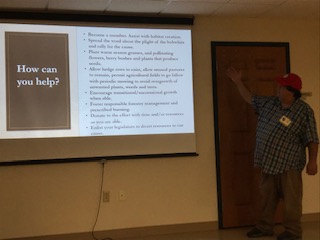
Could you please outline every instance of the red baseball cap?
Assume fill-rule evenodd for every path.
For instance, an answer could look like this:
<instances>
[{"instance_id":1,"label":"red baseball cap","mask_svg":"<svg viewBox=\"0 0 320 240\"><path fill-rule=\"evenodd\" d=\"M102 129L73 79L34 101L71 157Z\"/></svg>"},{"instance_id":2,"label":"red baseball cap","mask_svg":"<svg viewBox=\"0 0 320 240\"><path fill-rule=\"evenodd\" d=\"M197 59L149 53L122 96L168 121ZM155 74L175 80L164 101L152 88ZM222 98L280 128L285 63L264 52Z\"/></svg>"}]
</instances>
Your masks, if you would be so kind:
<instances>
[{"instance_id":1,"label":"red baseball cap","mask_svg":"<svg viewBox=\"0 0 320 240\"><path fill-rule=\"evenodd\" d=\"M283 76L276 78L277 82L282 86L290 86L296 90L300 91L302 88L302 83L301 78L297 75L293 73L290 73Z\"/></svg>"}]
</instances>

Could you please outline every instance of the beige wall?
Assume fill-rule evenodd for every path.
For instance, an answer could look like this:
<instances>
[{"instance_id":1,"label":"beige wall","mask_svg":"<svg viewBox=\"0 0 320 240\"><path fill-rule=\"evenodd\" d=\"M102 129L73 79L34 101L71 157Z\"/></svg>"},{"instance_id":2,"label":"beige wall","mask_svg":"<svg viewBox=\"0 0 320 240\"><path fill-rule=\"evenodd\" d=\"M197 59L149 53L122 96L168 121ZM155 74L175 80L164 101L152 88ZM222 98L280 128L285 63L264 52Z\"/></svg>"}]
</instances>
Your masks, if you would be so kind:
<instances>
[{"instance_id":1,"label":"beige wall","mask_svg":"<svg viewBox=\"0 0 320 240\"><path fill-rule=\"evenodd\" d=\"M111 191L111 202L101 204L100 217L95 230L104 230L137 227L213 221L218 220L213 117L211 59L210 41L241 41L290 42L291 65L292 71L298 73L304 81L303 90L314 94L305 100L315 109L319 127L319 94L320 90L319 77L319 22L293 20L291 21L243 19L218 19L207 17L196 17L193 29L194 73L195 104L198 157L185 157L181 158L110 161L105 166L104 189ZM31 236L84 232L92 231L98 207L101 173L101 165L97 163L77 163L69 164L0 167L0 239ZM304 190L303 213L319 213L319 175L315 177L304 176ZM121 189L125 191L127 199L123 201L118 201L118 193Z\"/></svg>"}]
</instances>

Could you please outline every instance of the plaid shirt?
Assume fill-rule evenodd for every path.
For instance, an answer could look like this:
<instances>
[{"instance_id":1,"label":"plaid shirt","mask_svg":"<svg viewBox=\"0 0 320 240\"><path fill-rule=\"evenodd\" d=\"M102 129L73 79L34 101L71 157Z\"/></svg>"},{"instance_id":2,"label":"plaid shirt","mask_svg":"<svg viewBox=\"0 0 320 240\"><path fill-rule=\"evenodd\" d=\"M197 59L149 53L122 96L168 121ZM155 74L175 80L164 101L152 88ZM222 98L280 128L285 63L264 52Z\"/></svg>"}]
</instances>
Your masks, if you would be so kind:
<instances>
[{"instance_id":1,"label":"plaid shirt","mask_svg":"<svg viewBox=\"0 0 320 240\"><path fill-rule=\"evenodd\" d=\"M303 170L306 163L306 147L309 142L319 143L315 120L313 111L309 105L300 99L296 100L289 108L282 108L280 100L276 97L269 97L253 96L252 100L252 104L258 115L258 120L256 136L256 144L254 165L260 167L264 173L276 175L275 174L281 173L290 169Z\"/></svg>"}]
</instances>

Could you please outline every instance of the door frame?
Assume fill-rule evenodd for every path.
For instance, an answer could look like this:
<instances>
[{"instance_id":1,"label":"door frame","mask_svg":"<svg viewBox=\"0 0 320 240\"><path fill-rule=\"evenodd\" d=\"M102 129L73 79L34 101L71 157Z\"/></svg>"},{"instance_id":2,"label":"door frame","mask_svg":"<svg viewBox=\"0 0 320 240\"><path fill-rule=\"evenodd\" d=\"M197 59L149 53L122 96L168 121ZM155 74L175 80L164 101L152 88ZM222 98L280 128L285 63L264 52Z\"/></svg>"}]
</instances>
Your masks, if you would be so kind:
<instances>
[{"instance_id":1,"label":"door frame","mask_svg":"<svg viewBox=\"0 0 320 240\"><path fill-rule=\"evenodd\" d=\"M290 71L290 65L289 42L232 42L212 41L211 43L212 77L212 82L213 104L214 110L213 108L214 118L214 136L215 146L216 168L217 194L218 199L218 223L219 229L225 228L223 225L223 216L221 186L220 158L220 135L218 117L218 105L217 82L217 63L216 48L221 46L240 47L284 47L286 54L286 70L288 74Z\"/></svg>"}]
</instances>

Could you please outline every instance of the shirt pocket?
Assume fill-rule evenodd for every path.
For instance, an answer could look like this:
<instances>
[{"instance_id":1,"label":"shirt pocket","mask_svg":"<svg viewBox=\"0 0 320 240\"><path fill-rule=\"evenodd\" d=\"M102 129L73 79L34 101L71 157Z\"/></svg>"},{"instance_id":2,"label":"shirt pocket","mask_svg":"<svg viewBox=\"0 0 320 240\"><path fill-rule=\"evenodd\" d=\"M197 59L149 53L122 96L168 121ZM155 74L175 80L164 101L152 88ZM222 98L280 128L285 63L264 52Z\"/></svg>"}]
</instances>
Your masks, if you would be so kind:
<instances>
[{"instance_id":1,"label":"shirt pocket","mask_svg":"<svg viewBox=\"0 0 320 240\"><path fill-rule=\"evenodd\" d=\"M291 121L289 125L287 126L286 126L279 121L280 126L281 124L280 130L281 132L284 136L284 141L290 142L296 144L297 144L301 143L302 139L302 133L303 129L302 122L295 118L289 117L288 117L290 120Z\"/></svg>"}]
</instances>

